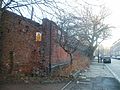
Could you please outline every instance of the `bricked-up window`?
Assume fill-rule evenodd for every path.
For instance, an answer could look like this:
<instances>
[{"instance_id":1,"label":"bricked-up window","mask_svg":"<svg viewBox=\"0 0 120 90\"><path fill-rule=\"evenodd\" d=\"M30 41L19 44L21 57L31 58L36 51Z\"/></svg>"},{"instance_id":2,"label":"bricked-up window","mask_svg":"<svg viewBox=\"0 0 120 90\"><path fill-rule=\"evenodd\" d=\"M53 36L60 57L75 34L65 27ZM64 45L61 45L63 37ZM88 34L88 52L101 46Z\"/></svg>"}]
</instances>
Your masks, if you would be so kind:
<instances>
[{"instance_id":1,"label":"bricked-up window","mask_svg":"<svg viewBox=\"0 0 120 90\"><path fill-rule=\"evenodd\" d=\"M41 41L42 39L42 33L38 32L36 32L36 41Z\"/></svg>"},{"instance_id":2,"label":"bricked-up window","mask_svg":"<svg viewBox=\"0 0 120 90\"><path fill-rule=\"evenodd\" d=\"M12 72L14 63L13 58L13 54L14 52L13 51L9 51L9 61L10 59L9 63L10 69L9 68L9 73L11 73Z\"/></svg>"}]
</instances>

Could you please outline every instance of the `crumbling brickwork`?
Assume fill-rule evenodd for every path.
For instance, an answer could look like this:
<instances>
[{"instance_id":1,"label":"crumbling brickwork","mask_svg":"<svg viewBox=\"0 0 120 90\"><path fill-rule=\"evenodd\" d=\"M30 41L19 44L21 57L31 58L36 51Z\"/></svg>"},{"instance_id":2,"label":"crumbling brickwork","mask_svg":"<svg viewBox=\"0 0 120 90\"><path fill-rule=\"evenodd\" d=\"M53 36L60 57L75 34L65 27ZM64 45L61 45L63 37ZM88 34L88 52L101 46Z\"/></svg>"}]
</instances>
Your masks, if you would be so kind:
<instances>
[{"instance_id":1,"label":"crumbling brickwork","mask_svg":"<svg viewBox=\"0 0 120 90\"><path fill-rule=\"evenodd\" d=\"M7 11L5 11L2 18L4 24L3 27L3 50L2 62L3 60L4 69L8 70L10 73L14 71L19 72L26 73L30 73L32 72L34 68L38 68L45 72L47 72L48 69L50 64L53 65L68 62L70 60L68 55L55 41L57 37L57 27L55 23L47 19L43 19L43 23L41 25L33 21L22 17L11 12ZM42 41L38 42L36 40L36 32L38 32L42 33Z\"/></svg>"}]
</instances>

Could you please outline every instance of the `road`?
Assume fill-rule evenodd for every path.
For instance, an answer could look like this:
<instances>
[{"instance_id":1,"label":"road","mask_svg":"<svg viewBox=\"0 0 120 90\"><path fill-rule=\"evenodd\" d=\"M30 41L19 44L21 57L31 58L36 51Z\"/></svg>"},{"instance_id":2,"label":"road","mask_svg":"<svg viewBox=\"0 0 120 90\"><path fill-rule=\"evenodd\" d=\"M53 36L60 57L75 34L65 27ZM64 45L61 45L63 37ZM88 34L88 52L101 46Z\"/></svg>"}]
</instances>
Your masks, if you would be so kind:
<instances>
[{"instance_id":1,"label":"road","mask_svg":"<svg viewBox=\"0 0 120 90\"><path fill-rule=\"evenodd\" d=\"M120 82L120 60L114 59L112 59L110 64L105 64L108 68L113 74L118 81Z\"/></svg>"}]
</instances>

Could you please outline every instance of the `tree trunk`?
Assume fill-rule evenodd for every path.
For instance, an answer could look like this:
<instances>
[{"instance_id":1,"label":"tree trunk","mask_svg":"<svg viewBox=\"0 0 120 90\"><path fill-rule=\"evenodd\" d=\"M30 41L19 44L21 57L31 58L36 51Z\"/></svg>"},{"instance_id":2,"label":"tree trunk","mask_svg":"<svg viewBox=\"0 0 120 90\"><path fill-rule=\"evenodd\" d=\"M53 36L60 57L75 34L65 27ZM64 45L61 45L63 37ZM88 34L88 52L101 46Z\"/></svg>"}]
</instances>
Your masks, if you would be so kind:
<instances>
[{"instance_id":1,"label":"tree trunk","mask_svg":"<svg viewBox=\"0 0 120 90\"><path fill-rule=\"evenodd\" d=\"M89 56L91 61L92 59L93 61L93 53L95 52L91 51L90 52Z\"/></svg>"},{"instance_id":2,"label":"tree trunk","mask_svg":"<svg viewBox=\"0 0 120 90\"><path fill-rule=\"evenodd\" d=\"M91 59L89 60L93 60L93 56L95 49L94 47L89 47L87 51L87 56Z\"/></svg>"}]
</instances>

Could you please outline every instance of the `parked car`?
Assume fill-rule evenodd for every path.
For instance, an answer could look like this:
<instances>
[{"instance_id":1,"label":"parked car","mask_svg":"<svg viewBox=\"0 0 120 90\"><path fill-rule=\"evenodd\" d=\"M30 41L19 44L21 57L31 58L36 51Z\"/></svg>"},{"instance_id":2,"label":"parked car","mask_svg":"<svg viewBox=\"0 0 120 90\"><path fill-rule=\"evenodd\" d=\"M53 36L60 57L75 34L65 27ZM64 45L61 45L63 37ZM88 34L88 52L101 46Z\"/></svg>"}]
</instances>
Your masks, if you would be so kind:
<instances>
[{"instance_id":1,"label":"parked car","mask_svg":"<svg viewBox=\"0 0 120 90\"><path fill-rule=\"evenodd\" d=\"M103 63L111 63L111 59L110 56L104 56L103 59Z\"/></svg>"}]
</instances>

